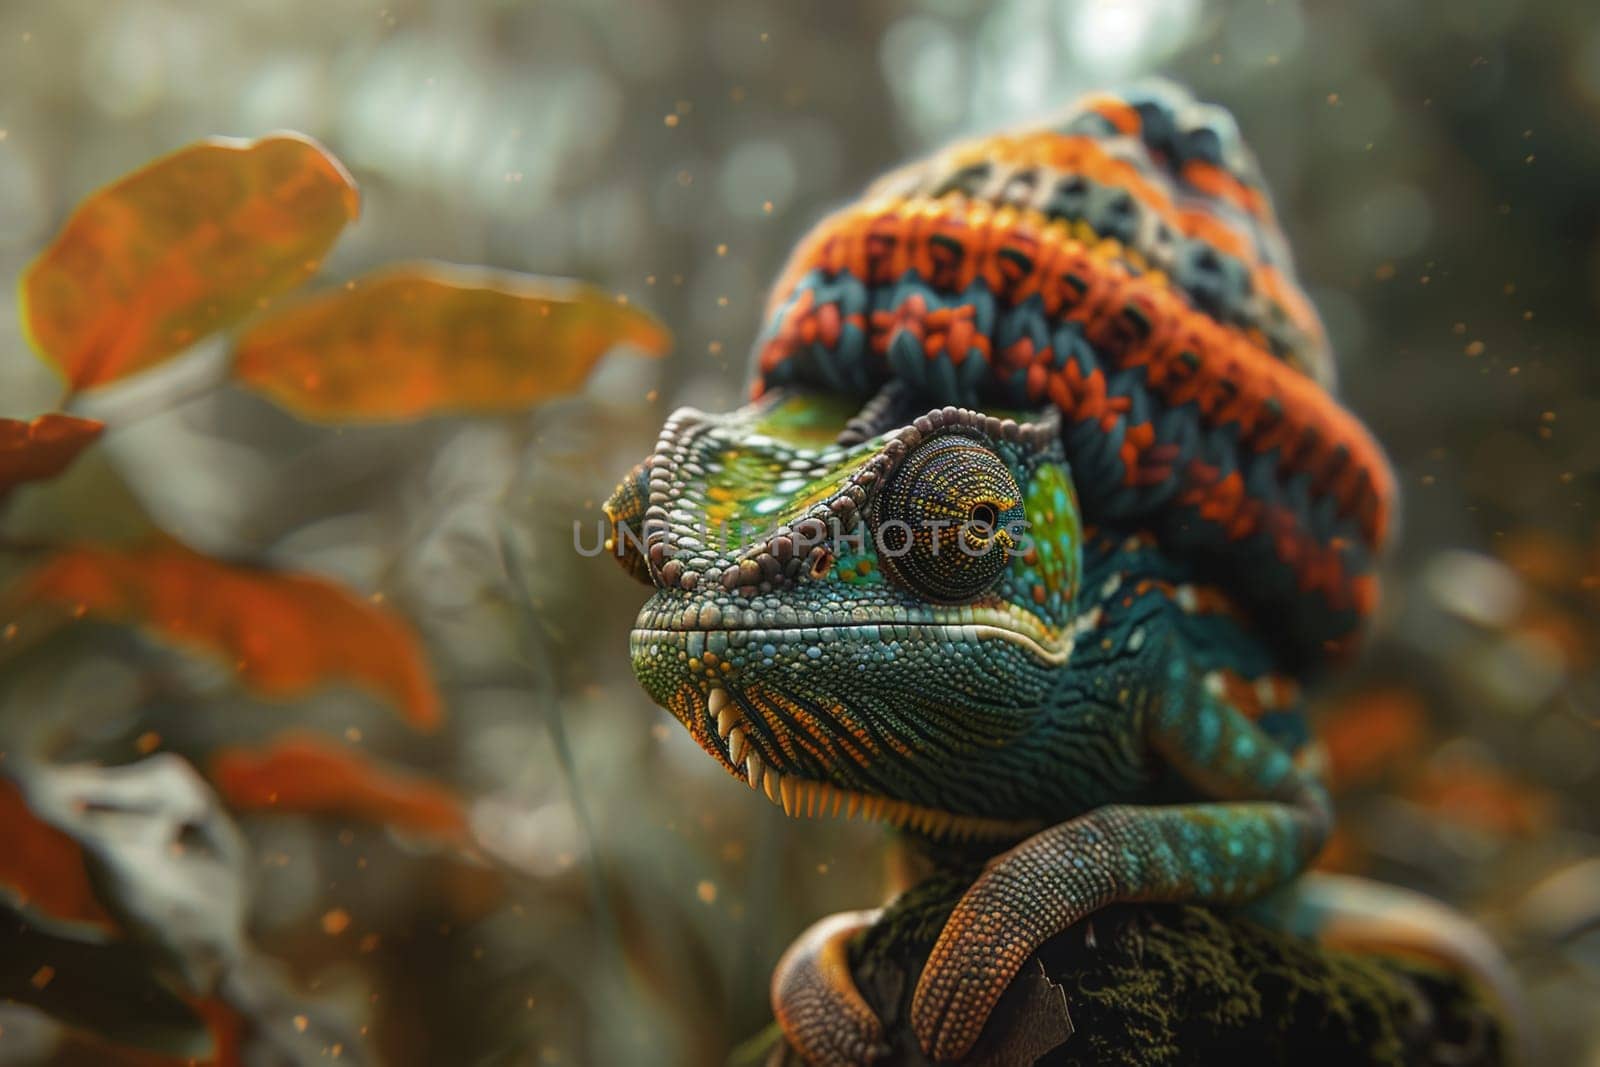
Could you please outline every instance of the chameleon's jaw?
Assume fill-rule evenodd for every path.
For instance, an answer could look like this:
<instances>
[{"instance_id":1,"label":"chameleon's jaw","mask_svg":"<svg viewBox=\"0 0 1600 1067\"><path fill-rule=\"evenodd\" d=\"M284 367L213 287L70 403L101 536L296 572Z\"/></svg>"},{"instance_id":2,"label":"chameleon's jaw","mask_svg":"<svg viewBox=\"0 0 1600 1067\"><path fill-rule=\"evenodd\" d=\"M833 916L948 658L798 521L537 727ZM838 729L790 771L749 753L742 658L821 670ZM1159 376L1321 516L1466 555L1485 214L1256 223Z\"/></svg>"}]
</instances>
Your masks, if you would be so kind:
<instances>
[{"instance_id":1,"label":"chameleon's jaw","mask_svg":"<svg viewBox=\"0 0 1600 1067\"><path fill-rule=\"evenodd\" d=\"M762 794L792 817L858 817L887 823L898 829L907 828L930 837L969 840L1015 839L1041 828L1038 820L1008 820L972 815L962 815L782 772L766 763L746 735L749 726L739 705L722 685L713 685L707 692L703 707L705 730L690 730L703 747L737 777L742 776L751 789Z\"/></svg>"},{"instance_id":2,"label":"chameleon's jaw","mask_svg":"<svg viewBox=\"0 0 1600 1067\"><path fill-rule=\"evenodd\" d=\"M829 815L875 819L931 837L967 840L1014 840L1040 827L1039 821L954 811L899 795L897 764L904 761L916 739L899 736L884 722L865 723L861 708L846 708L822 689L799 687L788 668L814 680L822 663L807 659L800 630L750 633L661 627L659 615L647 607L630 636L636 674L654 698L683 724L697 743L731 773L794 817ZM837 629L841 638L856 636L848 627L821 627L809 629L812 641ZM776 659L764 666L741 653L752 647ZM864 645L851 639L840 644L859 656Z\"/></svg>"}]
</instances>

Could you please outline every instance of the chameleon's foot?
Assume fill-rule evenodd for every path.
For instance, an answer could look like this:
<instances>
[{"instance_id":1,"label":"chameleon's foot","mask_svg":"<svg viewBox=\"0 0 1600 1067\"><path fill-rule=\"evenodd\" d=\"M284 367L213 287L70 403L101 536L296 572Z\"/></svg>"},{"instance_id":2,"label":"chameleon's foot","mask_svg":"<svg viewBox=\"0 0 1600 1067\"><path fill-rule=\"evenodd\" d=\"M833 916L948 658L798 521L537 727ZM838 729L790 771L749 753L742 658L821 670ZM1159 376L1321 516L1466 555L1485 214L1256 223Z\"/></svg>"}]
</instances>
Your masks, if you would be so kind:
<instances>
[{"instance_id":1,"label":"chameleon's foot","mask_svg":"<svg viewBox=\"0 0 1600 1067\"><path fill-rule=\"evenodd\" d=\"M783 954L772 977L771 997L774 1013L787 1040L808 1063L820 1067L853 1067L871 1063L888 1053L881 1023L856 988L850 974L847 949L849 939L878 919L879 909L833 914L810 926Z\"/></svg>"},{"instance_id":2,"label":"chameleon's foot","mask_svg":"<svg viewBox=\"0 0 1600 1067\"><path fill-rule=\"evenodd\" d=\"M1047 940L1110 900L1114 889L1094 845L1070 823L1047 830L996 858L963 896L944 926L919 980L911 1006L911 1025L924 1053L936 1061L958 1060L972 1049L996 1004L1027 960Z\"/></svg>"}]
</instances>

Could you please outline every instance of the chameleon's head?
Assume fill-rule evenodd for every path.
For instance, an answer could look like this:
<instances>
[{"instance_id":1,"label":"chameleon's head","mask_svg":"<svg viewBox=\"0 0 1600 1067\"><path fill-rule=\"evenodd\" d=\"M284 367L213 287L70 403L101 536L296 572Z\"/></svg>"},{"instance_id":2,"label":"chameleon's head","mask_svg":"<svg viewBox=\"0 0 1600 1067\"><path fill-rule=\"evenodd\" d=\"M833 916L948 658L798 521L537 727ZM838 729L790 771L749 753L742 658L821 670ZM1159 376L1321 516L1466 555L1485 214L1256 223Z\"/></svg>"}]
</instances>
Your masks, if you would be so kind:
<instances>
[{"instance_id":1,"label":"chameleon's head","mask_svg":"<svg viewBox=\"0 0 1600 1067\"><path fill-rule=\"evenodd\" d=\"M1038 772L1016 748L1034 725L1045 690L1072 652L1074 603L1081 565L1081 528L1075 495L1054 420L1026 424L946 407L901 425L872 404L855 421L856 406L828 396L774 395L724 417L682 410L668 420L656 451L607 502L613 550L629 572L656 588L630 635L633 670L650 695L686 725L698 743L735 774L793 812L857 810L933 835L1011 835L1029 815L1027 777Z\"/></svg>"}]
</instances>

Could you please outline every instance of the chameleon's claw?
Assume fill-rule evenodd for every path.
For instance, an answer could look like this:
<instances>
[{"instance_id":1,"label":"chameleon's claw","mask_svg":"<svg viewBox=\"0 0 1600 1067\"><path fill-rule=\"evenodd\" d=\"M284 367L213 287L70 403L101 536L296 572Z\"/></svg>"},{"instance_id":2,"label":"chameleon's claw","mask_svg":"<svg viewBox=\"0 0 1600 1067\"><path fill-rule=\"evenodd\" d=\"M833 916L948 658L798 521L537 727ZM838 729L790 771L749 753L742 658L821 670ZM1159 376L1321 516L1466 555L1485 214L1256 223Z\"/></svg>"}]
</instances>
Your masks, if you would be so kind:
<instances>
[{"instance_id":1,"label":"chameleon's claw","mask_svg":"<svg viewBox=\"0 0 1600 1067\"><path fill-rule=\"evenodd\" d=\"M772 976L771 997L774 1013L787 1040L807 1063L819 1067L856 1067L876 1061L889 1053L880 1021L856 988L850 974L847 949L849 939L878 919L879 909L833 914L812 925L784 952Z\"/></svg>"}]
</instances>

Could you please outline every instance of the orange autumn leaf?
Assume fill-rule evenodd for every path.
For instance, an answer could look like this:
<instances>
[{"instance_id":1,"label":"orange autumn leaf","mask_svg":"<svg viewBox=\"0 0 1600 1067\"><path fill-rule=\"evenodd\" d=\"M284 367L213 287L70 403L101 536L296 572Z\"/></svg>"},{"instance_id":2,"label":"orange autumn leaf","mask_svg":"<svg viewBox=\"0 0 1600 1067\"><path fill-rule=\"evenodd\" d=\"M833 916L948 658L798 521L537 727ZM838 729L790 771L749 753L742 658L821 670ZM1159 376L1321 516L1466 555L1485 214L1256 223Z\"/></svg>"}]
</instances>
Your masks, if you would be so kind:
<instances>
[{"instance_id":1,"label":"orange autumn leaf","mask_svg":"<svg viewBox=\"0 0 1600 1067\"><path fill-rule=\"evenodd\" d=\"M261 749L238 747L221 750L212 757L210 775L220 795L234 808L346 817L451 840L464 839L468 821L461 802L451 790L420 776L384 766L365 754L309 734L291 734Z\"/></svg>"},{"instance_id":2,"label":"orange autumn leaf","mask_svg":"<svg viewBox=\"0 0 1600 1067\"><path fill-rule=\"evenodd\" d=\"M1365 691L1346 698L1320 724L1317 732L1327 757L1329 783L1336 791L1374 780L1404 761L1419 754L1427 735L1427 710L1419 696L1406 690L1396 688Z\"/></svg>"},{"instance_id":3,"label":"orange autumn leaf","mask_svg":"<svg viewBox=\"0 0 1600 1067\"><path fill-rule=\"evenodd\" d=\"M23 482L53 478L68 467L81 451L101 435L105 426L98 421L54 413L39 416L30 422L16 419L0 419L0 494Z\"/></svg>"},{"instance_id":4,"label":"orange autumn leaf","mask_svg":"<svg viewBox=\"0 0 1600 1067\"><path fill-rule=\"evenodd\" d=\"M579 389L602 354L623 343L657 356L670 346L670 334L650 316L582 283L435 263L419 263L389 268L292 305L253 324L238 341L234 370L237 379L305 418L329 421L384 421L444 413L512 412Z\"/></svg>"},{"instance_id":5,"label":"orange autumn leaf","mask_svg":"<svg viewBox=\"0 0 1600 1067\"><path fill-rule=\"evenodd\" d=\"M220 328L232 325L272 297L306 280L360 205L355 186L339 162L307 137L282 133L251 142L218 138L202 140L157 160L94 193L80 205L51 244L23 274L20 289L23 324L33 345L77 390L107 383L158 363Z\"/></svg>"},{"instance_id":6,"label":"orange autumn leaf","mask_svg":"<svg viewBox=\"0 0 1600 1067\"><path fill-rule=\"evenodd\" d=\"M1457 760L1433 765L1405 786L1402 795L1445 821L1473 828L1501 837L1529 837L1547 828L1555 813L1555 800L1550 792L1491 766L1474 761Z\"/></svg>"},{"instance_id":7,"label":"orange autumn leaf","mask_svg":"<svg viewBox=\"0 0 1600 1067\"><path fill-rule=\"evenodd\" d=\"M12 781L0 777L0 886L12 890L22 903L56 919L85 922L113 931L117 926L101 904L88 878L81 847L68 835L38 818L30 809L20 789Z\"/></svg>"},{"instance_id":8,"label":"orange autumn leaf","mask_svg":"<svg viewBox=\"0 0 1600 1067\"><path fill-rule=\"evenodd\" d=\"M359 685L393 702L413 725L429 729L440 721L440 702L417 638L401 618L325 578L215 561L170 541L129 549L82 546L62 550L13 586L4 605L11 615L28 608L52 608L70 615L143 626L178 644L210 652L232 666L245 684L268 698L298 698L324 683L340 681Z\"/></svg>"}]
</instances>

